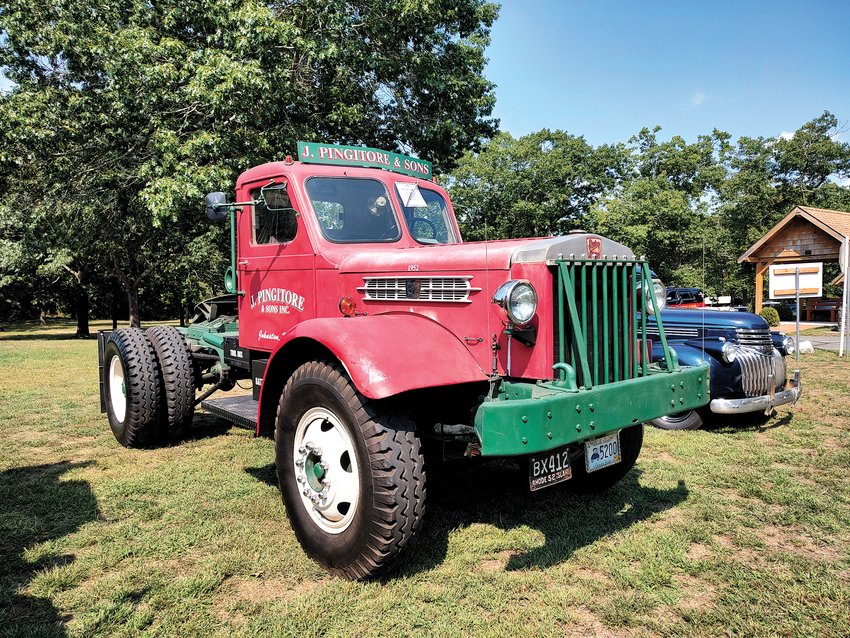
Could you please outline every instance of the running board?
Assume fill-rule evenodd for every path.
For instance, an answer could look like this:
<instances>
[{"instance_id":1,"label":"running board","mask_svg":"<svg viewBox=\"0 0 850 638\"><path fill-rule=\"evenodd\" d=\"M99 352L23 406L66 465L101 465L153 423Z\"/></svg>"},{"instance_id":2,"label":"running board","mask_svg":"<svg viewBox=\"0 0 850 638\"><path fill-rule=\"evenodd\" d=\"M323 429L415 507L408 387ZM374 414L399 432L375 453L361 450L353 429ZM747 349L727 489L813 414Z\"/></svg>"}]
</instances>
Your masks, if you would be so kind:
<instances>
[{"instance_id":1,"label":"running board","mask_svg":"<svg viewBox=\"0 0 850 638\"><path fill-rule=\"evenodd\" d=\"M256 430L258 403L251 395L244 395L205 400L200 404L206 412L224 419L239 427L251 430Z\"/></svg>"}]
</instances>

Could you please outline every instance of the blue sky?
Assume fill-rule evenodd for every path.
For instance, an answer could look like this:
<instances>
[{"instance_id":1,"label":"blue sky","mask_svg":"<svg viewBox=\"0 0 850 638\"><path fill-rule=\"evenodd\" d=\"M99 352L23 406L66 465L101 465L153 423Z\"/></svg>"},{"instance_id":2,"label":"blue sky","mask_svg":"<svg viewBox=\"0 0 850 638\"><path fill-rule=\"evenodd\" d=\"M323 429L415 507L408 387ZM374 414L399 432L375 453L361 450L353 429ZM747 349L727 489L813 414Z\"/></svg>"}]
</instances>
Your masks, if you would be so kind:
<instances>
[{"instance_id":1,"label":"blue sky","mask_svg":"<svg viewBox=\"0 0 850 638\"><path fill-rule=\"evenodd\" d=\"M738 136L774 136L791 131L828 109L842 122L850 120L850 0L798 2L648 1L503 0L499 19L493 28L486 77L497 84L495 116L501 119L501 129L518 136L547 127L585 136L592 144L625 141L644 126L661 125L663 138L678 134L690 141L716 127ZM840 136L850 142L850 129Z\"/></svg>"}]
</instances>

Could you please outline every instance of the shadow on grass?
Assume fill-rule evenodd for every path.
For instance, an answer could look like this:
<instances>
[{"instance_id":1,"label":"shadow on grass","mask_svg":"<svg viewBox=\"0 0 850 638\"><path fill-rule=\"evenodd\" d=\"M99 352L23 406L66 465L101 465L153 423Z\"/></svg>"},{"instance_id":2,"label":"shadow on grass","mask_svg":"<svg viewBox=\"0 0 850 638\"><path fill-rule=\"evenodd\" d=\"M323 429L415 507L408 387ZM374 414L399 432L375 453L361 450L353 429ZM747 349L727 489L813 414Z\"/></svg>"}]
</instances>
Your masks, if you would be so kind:
<instances>
[{"instance_id":1,"label":"shadow on grass","mask_svg":"<svg viewBox=\"0 0 850 638\"><path fill-rule=\"evenodd\" d=\"M688 498L689 491L682 480L673 489L659 489L642 486L639 481L642 471L636 467L614 487L598 495L577 495L570 492L568 483L529 493L527 470L510 461L496 461L473 467L455 467L437 468L429 474L429 517L425 524L427 530L402 573L413 573L437 567L445 558L451 530L475 524L491 525L502 530L527 527L541 531L545 539L541 546L523 553L513 553L506 566L507 571L549 567L569 559L575 551L613 533L675 506Z\"/></svg>"},{"instance_id":2,"label":"shadow on grass","mask_svg":"<svg viewBox=\"0 0 850 638\"><path fill-rule=\"evenodd\" d=\"M272 463L267 465L259 467L251 467L245 468L245 472L249 474L257 480L275 488L278 488L278 484L275 464Z\"/></svg>"},{"instance_id":3,"label":"shadow on grass","mask_svg":"<svg viewBox=\"0 0 850 638\"><path fill-rule=\"evenodd\" d=\"M192 441L199 440L221 436L228 432L233 425L229 422L220 417L211 414L199 412L195 412L193 419L191 428L188 429L178 442Z\"/></svg>"},{"instance_id":4,"label":"shadow on grass","mask_svg":"<svg viewBox=\"0 0 850 638\"><path fill-rule=\"evenodd\" d=\"M93 333L86 337L80 337L73 333L62 333L58 334L54 333L36 332L30 333L22 333L8 334L0 333L0 342L7 341L51 341L74 340L92 340L97 338L97 332Z\"/></svg>"},{"instance_id":5,"label":"shadow on grass","mask_svg":"<svg viewBox=\"0 0 850 638\"><path fill-rule=\"evenodd\" d=\"M767 419L761 412L737 415L732 415L721 418L717 418L705 424L702 429L707 432L718 434L731 434L741 432L753 432L766 431L786 426L790 424L795 416L793 410L787 410L782 413L773 415Z\"/></svg>"},{"instance_id":6,"label":"shadow on grass","mask_svg":"<svg viewBox=\"0 0 850 638\"><path fill-rule=\"evenodd\" d=\"M82 525L98 517L97 501L88 483L80 480L60 481L61 475L75 468L88 466L90 462L80 463L61 462L52 464L15 468L0 473L0 628L3 636L31 635L48 636L65 636L64 620L57 608L47 599L20 593L38 572L72 563L75 558L67 555L50 555L32 563L24 559L25 551L41 543L59 539L73 533Z\"/></svg>"},{"instance_id":7,"label":"shadow on grass","mask_svg":"<svg viewBox=\"0 0 850 638\"><path fill-rule=\"evenodd\" d=\"M409 575L433 569L443 563L447 554L449 536L454 530L476 524L491 525L504 531L524 526L539 530L546 537L543 545L524 553L512 554L505 568L509 571L549 567L569 559L577 549L675 506L687 499L689 491L682 480L673 489L659 489L642 486L639 481L642 471L636 467L618 484L602 494L590 496L573 495L562 485L532 493L528 491L528 473L510 461L495 461L476 464L440 465L429 469L427 516L416 543L400 570L387 578ZM245 468L246 473L271 486L278 487L274 463L262 467Z\"/></svg>"}]
</instances>

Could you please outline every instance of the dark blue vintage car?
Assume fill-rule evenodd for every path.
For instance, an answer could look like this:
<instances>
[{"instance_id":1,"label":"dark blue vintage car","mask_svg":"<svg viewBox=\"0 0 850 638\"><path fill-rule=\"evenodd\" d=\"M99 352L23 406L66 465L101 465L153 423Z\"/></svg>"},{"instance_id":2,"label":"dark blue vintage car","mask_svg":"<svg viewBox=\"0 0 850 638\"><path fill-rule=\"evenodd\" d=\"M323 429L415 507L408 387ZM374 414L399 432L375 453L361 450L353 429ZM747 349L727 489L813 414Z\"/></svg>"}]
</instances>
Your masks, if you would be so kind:
<instances>
[{"instance_id":1,"label":"dark blue vintage car","mask_svg":"<svg viewBox=\"0 0 850 638\"><path fill-rule=\"evenodd\" d=\"M680 430L697 429L713 415L731 415L750 414L752 422L767 420L776 406L796 403L801 393L800 372L795 370L791 379L787 377L785 357L794 352L794 340L777 332L772 332L763 317L750 313L704 309L660 310L666 338L677 352L680 364L691 365L707 360L710 365L710 403L703 408L670 415L651 421L659 428ZM648 316L648 334L658 336L657 326L653 316ZM664 356L660 344L653 344L653 360L659 360Z\"/></svg>"}]
</instances>

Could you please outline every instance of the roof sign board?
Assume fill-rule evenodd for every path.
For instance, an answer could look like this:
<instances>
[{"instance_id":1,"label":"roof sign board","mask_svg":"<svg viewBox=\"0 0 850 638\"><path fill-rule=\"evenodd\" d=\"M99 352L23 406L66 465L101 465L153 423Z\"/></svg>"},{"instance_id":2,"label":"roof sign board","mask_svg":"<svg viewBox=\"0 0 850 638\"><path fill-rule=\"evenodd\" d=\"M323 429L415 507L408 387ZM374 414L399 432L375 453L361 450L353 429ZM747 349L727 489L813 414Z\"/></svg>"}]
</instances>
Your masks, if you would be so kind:
<instances>
[{"instance_id":1,"label":"roof sign board","mask_svg":"<svg viewBox=\"0 0 850 638\"><path fill-rule=\"evenodd\" d=\"M391 171L423 179L432 179L433 173L431 162L388 151L377 149L309 142L298 142L298 159L304 163L310 163L382 168Z\"/></svg>"},{"instance_id":2,"label":"roof sign board","mask_svg":"<svg viewBox=\"0 0 850 638\"><path fill-rule=\"evenodd\" d=\"M799 268L799 275L800 297L821 297L823 293L823 262L808 263L776 264L770 266L769 279L769 299L791 299L796 297L796 273Z\"/></svg>"}]
</instances>

